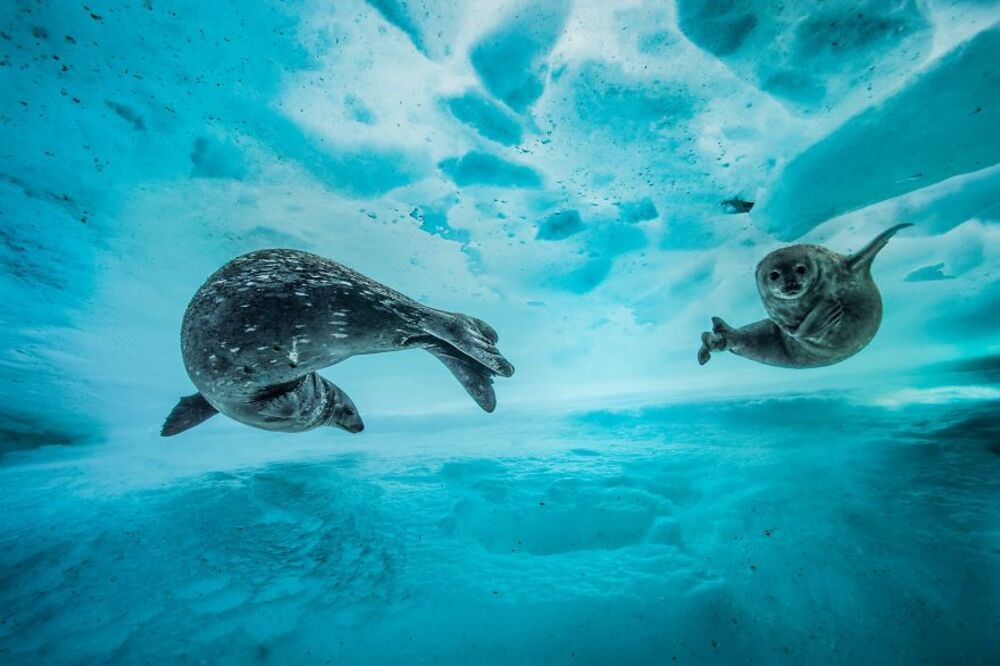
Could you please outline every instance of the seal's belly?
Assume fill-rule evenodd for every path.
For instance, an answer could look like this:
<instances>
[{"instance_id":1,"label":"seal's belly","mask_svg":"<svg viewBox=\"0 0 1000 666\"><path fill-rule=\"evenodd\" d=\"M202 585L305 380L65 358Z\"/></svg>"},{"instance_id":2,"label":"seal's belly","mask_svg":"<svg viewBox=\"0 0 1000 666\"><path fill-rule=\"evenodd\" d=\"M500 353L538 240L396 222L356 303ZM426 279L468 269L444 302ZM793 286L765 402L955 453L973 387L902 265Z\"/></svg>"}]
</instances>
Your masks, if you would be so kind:
<instances>
[{"instance_id":1,"label":"seal's belly","mask_svg":"<svg viewBox=\"0 0 1000 666\"><path fill-rule=\"evenodd\" d=\"M790 351L795 355L803 367L819 367L840 362L858 353L873 339L880 325L881 317L881 308L879 303L875 305L869 304L864 307L845 307L841 321L818 339L797 340L788 336L786 342Z\"/></svg>"},{"instance_id":2,"label":"seal's belly","mask_svg":"<svg viewBox=\"0 0 1000 666\"><path fill-rule=\"evenodd\" d=\"M818 344L805 341L790 341L787 346L797 362L795 367L820 367L835 364L847 359L861 351L871 340L875 336L855 337L842 344Z\"/></svg>"}]
</instances>

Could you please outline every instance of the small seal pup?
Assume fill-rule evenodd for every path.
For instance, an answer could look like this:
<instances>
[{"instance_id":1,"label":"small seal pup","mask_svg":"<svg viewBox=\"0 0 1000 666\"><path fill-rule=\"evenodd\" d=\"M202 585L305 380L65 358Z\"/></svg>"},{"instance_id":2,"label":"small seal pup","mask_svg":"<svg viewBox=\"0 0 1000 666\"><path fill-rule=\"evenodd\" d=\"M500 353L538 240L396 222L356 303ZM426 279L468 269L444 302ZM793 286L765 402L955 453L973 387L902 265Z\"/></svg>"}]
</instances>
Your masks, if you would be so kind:
<instances>
[{"instance_id":1,"label":"small seal pup","mask_svg":"<svg viewBox=\"0 0 1000 666\"><path fill-rule=\"evenodd\" d=\"M872 340L880 325L882 314L882 300L870 272L873 259L895 233L912 224L900 224L885 231L854 255L844 256L817 245L793 245L776 250L765 257L756 268L757 287L769 318L737 329L717 317L712 318L713 330L702 334L698 360L701 366L708 362L713 351L727 351L769 365L793 368L812 368L838 363L857 353Z\"/></svg>"},{"instance_id":2,"label":"small seal pup","mask_svg":"<svg viewBox=\"0 0 1000 666\"><path fill-rule=\"evenodd\" d=\"M181 351L187 372L199 392L181 399L167 418L160 434L169 437L195 426L219 412L246 425L273 431L300 432L322 426L337 426L353 433L365 428L353 402L344 391L316 372L356 355L416 348L424 348L443 362L482 409L491 413L497 404L491 382L494 375L510 377L515 369L496 349L497 333L486 323L474 317L427 307L341 264L310 253L286 249L269 249L246 254L230 261L208 278L192 299L182 320Z\"/></svg>"}]
</instances>

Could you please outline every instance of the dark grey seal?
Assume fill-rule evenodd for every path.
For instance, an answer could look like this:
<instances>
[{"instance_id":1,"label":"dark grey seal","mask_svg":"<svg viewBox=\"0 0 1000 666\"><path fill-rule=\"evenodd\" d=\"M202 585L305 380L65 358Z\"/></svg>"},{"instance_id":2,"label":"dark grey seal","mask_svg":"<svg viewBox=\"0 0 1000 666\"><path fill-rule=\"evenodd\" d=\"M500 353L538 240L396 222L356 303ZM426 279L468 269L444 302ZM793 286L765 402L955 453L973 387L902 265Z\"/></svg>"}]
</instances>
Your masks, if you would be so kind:
<instances>
[{"instance_id":1,"label":"dark grey seal","mask_svg":"<svg viewBox=\"0 0 1000 666\"><path fill-rule=\"evenodd\" d=\"M817 245L794 245L771 252L759 264L756 271L757 286L769 318L735 330L718 317L712 317L713 331L702 333L702 345L698 353L698 362L703 365L709 361L713 351L727 351L769 365L793 368L812 368L838 363L857 353L873 339L881 323L882 300L870 272L873 259L895 233L912 224L900 224L885 231L857 253L846 257Z\"/></svg>"},{"instance_id":2,"label":"dark grey seal","mask_svg":"<svg viewBox=\"0 0 1000 666\"><path fill-rule=\"evenodd\" d=\"M273 431L300 432L322 426L338 426L352 433L365 428L354 404L344 391L316 372L355 355L418 348L425 349L442 361L484 411L491 412L497 406L492 384L493 375L512 376L514 368L496 349L497 333L486 323L474 317L427 307L339 263L299 250L273 249L254 252L234 259L215 272L196 293L185 312L181 334L182 355L188 373L199 393L182 398L163 424L162 436L174 435L195 426L219 412L246 425Z\"/></svg>"}]
</instances>

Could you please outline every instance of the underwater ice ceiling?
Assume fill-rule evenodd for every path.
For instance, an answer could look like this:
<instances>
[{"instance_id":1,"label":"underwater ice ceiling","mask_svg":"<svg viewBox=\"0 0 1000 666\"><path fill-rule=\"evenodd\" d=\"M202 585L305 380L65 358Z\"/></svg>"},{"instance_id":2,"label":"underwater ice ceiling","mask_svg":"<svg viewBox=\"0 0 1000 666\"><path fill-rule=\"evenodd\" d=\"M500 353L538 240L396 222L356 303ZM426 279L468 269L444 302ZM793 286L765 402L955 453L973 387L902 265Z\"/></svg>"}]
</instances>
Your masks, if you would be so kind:
<instances>
[{"instance_id":1,"label":"underwater ice ceiling","mask_svg":"<svg viewBox=\"0 0 1000 666\"><path fill-rule=\"evenodd\" d=\"M694 357L710 315L723 311L739 322L762 316L752 272L761 256L787 241L814 242L847 253L899 221L914 223L879 257L874 270L887 307L881 330L872 346L844 365L810 374L810 387L860 383L938 362L996 354L1000 255L1000 6L997 2L946 0L829 1L818 3L715 2L452 2L383 0L330 2L10 2L0 4L0 292L4 298L0 387L7 437L65 438L117 428L157 429L165 411L188 389L177 342L181 314L191 294L215 268L239 253L266 247L293 247L333 258L428 303L481 316L496 327L519 376L497 388L501 404L512 409L667 393L716 394L783 385L790 375L729 357L700 369ZM335 369L337 381L371 412L390 414L475 408L429 356L408 354L356 359Z\"/></svg>"}]
</instances>

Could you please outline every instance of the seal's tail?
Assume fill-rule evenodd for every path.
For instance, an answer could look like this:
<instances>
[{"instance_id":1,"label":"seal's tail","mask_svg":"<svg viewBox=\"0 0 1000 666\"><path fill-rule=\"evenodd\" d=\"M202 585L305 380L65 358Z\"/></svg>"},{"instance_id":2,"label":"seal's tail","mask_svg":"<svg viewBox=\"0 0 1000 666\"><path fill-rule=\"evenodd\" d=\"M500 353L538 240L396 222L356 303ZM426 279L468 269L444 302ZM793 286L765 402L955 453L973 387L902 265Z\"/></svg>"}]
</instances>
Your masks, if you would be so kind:
<instances>
[{"instance_id":1,"label":"seal's tail","mask_svg":"<svg viewBox=\"0 0 1000 666\"><path fill-rule=\"evenodd\" d=\"M498 336L495 330L484 322L474 317L457 313L443 313L443 317L434 317L431 321L426 321L423 327L427 333L451 345L495 374L505 377L511 376L514 371L512 364L504 358L496 348Z\"/></svg>"},{"instance_id":2,"label":"seal's tail","mask_svg":"<svg viewBox=\"0 0 1000 666\"><path fill-rule=\"evenodd\" d=\"M436 340L425 348L443 363L452 373L478 405L486 412L493 412L496 406L496 400L493 384L494 373L486 367L460 351L452 345L440 340Z\"/></svg>"},{"instance_id":3,"label":"seal's tail","mask_svg":"<svg viewBox=\"0 0 1000 666\"><path fill-rule=\"evenodd\" d=\"M492 412L496 405L492 383L494 374L509 378L515 370L512 364L500 354L496 347L498 336L494 329L480 319L457 313L441 313L442 317L435 316L426 321L423 328L428 335L420 342L436 357L444 363L476 402L487 412Z\"/></svg>"},{"instance_id":4,"label":"seal's tail","mask_svg":"<svg viewBox=\"0 0 1000 666\"><path fill-rule=\"evenodd\" d=\"M883 249L888 242L890 238L902 229L913 226L913 223L904 223L892 227L880 234L863 248L848 258L847 263L849 269L854 270L860 268L869 268L876 255Z\"/></svg>"}]
</instances>

